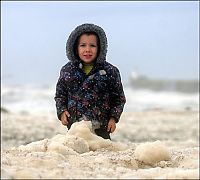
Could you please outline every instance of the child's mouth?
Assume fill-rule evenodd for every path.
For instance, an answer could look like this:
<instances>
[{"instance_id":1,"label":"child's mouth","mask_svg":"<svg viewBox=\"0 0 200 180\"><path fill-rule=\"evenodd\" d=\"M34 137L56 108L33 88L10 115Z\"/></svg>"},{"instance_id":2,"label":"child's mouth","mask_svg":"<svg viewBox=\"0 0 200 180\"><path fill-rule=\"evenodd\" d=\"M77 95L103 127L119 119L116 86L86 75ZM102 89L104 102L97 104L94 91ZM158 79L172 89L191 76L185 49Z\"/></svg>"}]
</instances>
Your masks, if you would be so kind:
<instances>
[{"instance_id":1,"label":"child's mouth","mask_svg":"<svg viewBox=\"0 0 200 180\"><path fill-rule=\"evenodd\" d=\"M86 57L87 59L92 57L92 55L84 55L85 59Z\"/></svg>"}]
</instances>

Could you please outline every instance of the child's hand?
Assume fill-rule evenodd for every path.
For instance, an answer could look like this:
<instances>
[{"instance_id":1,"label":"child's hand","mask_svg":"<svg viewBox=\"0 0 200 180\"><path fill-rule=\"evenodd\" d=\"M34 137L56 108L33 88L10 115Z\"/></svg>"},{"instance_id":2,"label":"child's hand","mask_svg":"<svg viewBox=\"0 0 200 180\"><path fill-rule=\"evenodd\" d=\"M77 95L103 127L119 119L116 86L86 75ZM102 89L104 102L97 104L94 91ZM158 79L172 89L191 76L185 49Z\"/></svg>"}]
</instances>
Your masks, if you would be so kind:
<instances>
[{"instance_id":1,"label":"child's hand","mask_svg":"<svg viewBox=\"0 0 200 180\"><path fill-rule=\"evenodd\" d=\"M63 125L67 126L68 124L68 118L70 115L68 111L64 111L61 115L61 121Z\"/></svg>"},{"instance_id":2,"label":"child's hand","mask_svg":"<svg viewBox=\"0 0 200 180\"><path fill-rule=\"evenodd\" d=\"M111 134L112 133L115 131L116 127L115 119L111 117L109 121L107 130L109 133L109 130Z\"/></svg>"}]
</instances>

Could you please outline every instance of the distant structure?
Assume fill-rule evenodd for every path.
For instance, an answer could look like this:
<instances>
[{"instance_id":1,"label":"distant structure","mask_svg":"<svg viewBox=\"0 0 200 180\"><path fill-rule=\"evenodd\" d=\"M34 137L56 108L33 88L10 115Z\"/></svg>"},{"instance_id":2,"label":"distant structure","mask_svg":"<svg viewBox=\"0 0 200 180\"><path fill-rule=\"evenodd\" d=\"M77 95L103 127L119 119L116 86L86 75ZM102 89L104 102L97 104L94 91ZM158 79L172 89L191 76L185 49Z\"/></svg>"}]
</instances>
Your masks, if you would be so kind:
<instances>
[{"instance_id":1,"label":"distant structure","mask_svg":"<svg viewBox=\"0 0 200 180\"><path fill-rule=\"evenodd\" d=\"M151 79L144 75L140 74L136 71L133 71L130 76L129 81L129 85L134 89L148 89L156 91L176 91L188 93L192 93L199 92L199 80L176 80L158 79Z\"/></svg>"}]
</instances>

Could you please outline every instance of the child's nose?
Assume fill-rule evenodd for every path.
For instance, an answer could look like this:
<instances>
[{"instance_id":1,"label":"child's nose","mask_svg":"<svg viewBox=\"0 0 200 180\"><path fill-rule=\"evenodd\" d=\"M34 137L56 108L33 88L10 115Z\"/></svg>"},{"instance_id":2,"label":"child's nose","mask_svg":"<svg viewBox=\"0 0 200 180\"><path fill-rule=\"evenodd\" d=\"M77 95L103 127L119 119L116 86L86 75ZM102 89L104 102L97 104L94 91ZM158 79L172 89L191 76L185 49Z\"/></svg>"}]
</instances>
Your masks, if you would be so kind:
<instances>
[{"instance_id":1,"label":"child's nose","mask_svg":"<svg viewBox=\"0 0 200 180\"><path fill-rule=\"evenodd\" d=\"M88 46L86 46L86 51L90 51L90 47Z\"/></svg>"}]
</instances>

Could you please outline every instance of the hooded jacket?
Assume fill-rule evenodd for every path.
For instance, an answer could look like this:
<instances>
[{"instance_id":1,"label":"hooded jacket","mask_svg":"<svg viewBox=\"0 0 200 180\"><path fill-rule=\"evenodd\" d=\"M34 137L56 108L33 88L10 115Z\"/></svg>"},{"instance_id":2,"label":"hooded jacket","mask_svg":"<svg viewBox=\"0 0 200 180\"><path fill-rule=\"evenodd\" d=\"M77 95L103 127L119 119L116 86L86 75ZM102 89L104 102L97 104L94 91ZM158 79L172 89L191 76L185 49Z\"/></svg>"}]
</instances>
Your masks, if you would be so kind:
<instances>
[{"instance_id":1,"label":"hooded jacket","mask_svg":"<svg viewBox=\"0 0 200 180\"><path fill-rule=\"evenodd\" d=\"M67 118L69 119L68 128L70 128L72 123L83 120L90 120L94 125L97 121L101 129L102 128L106 128L110 117L114 117L116 124L119 120L122 112L126 101L121 80L119 71L117 68L106 61L107 45L107 40L106 35L103 29L97 25L91 24L82 24L74 29L70 35L67 41L66 46L66 53L69 61L66 65L62 67L58 81L56 87L56 92L55 97L58 120L59 119L63 111L67 110L71 116ZM99 40L99 52L95 62L93 68L87 76L83 70L83 65L81 61L76 54L76 44L77 40L82 34L87 32L94 32L98 36Z\"/></svg>"}]
</instances>

